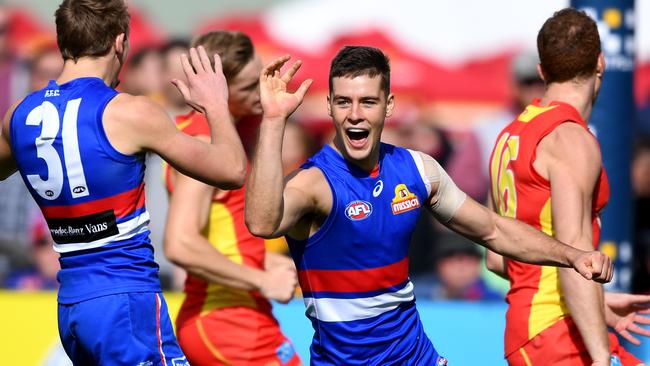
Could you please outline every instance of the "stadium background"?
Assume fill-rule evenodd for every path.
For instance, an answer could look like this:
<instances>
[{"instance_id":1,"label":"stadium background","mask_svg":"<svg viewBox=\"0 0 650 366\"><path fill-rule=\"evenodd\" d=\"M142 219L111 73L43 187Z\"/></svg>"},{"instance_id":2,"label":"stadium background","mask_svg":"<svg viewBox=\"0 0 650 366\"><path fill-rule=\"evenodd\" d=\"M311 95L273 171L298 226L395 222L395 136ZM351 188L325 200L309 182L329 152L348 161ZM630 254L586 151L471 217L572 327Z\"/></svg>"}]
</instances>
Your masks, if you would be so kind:
<instances>
[{"instance_id":1,"label":"stadium background","mask_svg":"<svg viewBox=\"0 0 650 366\"><path fill-rule=\"evenodd\" d=\"M522 51L534 50L536 34L543 21L554 11L570 4L563 0L535 1L495 0L487 2L479 0L412 2L407 5L386 0L376 1L313 0L307 1L267 1L261 0L164 2L152 0L130 0L133 17L132 53L143 47L163 44L166 39L196 34L212 28L240 29L251 36L264 60L287 52L305 61L300 77L313 77L316 81L296 119L318 136L326 135L329 124L325 111L325 98L329 60L344 43L370 44L382 48L391 57L393 89L397 96L397 113L388 123L388 127L407 125L416 120L426 120L448 133L454 146L473 143L466 140L468 132L505 109L513 98L511 60ZM418 304L427 330L439 350L457 365L475 363L478 354L485 365L505 365L501 357L504 304L499 302L418 301ZM57 345L55 296L52 292L25 293L7 291L0 293L0 354L5 363L20 365L56 364L51 357ZM28 53L31 46L53 31L53 14L59 1L41 0L12 0L5 3L17 7L17 23L12 29L17 54ZM636 5L635 38L621 46L635 49L637 62L634 89L634 103L640 111L650 100L650 1L637 0ZM163 257L160 248L166 205L157 162L154 157L148 168L147 204L152 216L152 236L163 276L171 276L171 266ZM311 328L304 316L302 302L298 298L287 307L275 306L280 322L306 361ZM622 126L636 133L648 133L649 120L641 120ZM181 294L169 293L170 310L180 305ZM614 18L602 18L608 26L616 26ZM650 351L641 348L638 353L647 356ZM18 246L28 247L18 239Z\"/></svg>"}]
</instances>

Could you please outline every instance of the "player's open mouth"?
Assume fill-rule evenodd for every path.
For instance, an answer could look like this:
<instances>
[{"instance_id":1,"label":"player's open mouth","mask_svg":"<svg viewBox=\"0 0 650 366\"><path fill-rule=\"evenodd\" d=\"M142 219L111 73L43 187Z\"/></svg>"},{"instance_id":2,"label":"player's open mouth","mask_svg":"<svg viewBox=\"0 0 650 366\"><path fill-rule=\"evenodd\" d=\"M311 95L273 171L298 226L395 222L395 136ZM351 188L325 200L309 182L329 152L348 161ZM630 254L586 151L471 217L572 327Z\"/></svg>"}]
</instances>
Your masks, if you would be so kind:
<instances>
[{"instance_id":1,"label":"player's open mouth","mask_svg":"<svg viewBox=\"0 0 650 366\"><path fill-rule=\"evenodd\" d=\"M361 128L346 128L346 134L351 145L355 148L362 148L366 143L367 139L369 135L369 131L365 129Z\"/></svg>"}]
</instances>

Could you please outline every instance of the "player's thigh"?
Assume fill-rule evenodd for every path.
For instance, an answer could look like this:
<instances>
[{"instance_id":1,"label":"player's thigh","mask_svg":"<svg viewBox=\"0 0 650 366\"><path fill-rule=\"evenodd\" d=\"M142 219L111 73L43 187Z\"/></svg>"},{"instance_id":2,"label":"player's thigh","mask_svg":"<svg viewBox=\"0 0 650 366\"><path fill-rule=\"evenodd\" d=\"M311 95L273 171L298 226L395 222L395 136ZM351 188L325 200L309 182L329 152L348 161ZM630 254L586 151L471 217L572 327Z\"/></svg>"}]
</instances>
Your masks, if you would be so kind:
<instances>
[{"instance_id":1,"label":"player's thigh","mask_svg":"<svg viewBox=\"0 0 650 366\"><path fill-rule=\"evenodd\" d=\"M258 365L300 365L300 360L291 343L283 334L272 315L252 308L244 307L228 307L214 310L200 316L186 317L179 317L177 324L179 343L193 366L208 365L245 364Z\"/></svg>"},{"instance_id":2,"label":"player's thigh","mask_svg":"<svg viewBox=\"0 0 650 366\"><path fill-rule=\"evenodd\" d=\"M58 304L58 328L60 337L64 350L74 365L78 365L93 364L93 358L78 341L76 336L73 332L74 326L70 315L75 305L64 305Z\"/></svg>"},{"instance_id":3,"label":"player's thigh","mask_svg":"<svg viewBox=\"0 0 650 366\"><path fill-rule=\"evenodd\" d=\"M522 347L508 356L507 361L510 366L541 366L545 365L564 366L591 366L591 361L589 355L583 343L577 330L570 321L561 320L549 327L530 340Z\"/></svg>"},{"instance_id":4,"label":"player's thigh","mask_svg":"<svg viewBox=\"0 0 650 366\"><path fill-rule=\"evenodd\" d=\"M81 347L91 354L96 364L129 364L181 366L187 363L174 335L164 298L158 293L127 293L101 297L78 303L70 314L72 331Z\"/></svg>"}]
</instances>

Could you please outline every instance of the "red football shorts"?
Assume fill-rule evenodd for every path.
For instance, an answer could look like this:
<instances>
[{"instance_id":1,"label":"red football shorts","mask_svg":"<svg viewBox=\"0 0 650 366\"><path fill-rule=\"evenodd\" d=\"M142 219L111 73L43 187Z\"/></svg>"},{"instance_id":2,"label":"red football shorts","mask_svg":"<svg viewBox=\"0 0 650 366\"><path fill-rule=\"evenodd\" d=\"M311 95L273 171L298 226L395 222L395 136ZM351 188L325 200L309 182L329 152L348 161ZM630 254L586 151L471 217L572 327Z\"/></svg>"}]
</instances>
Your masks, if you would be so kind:
<instances>
[{"instance_id":1,"label":"red football shorts","mask_svg":"<svg viewBox=\"0 0 650 366\"><path fill-rule=\"evenodd\" d=\"M189 362L194 366L211 365L289 366L299 366L301 362L291 343L282 333L277 322L272 315L247 307L229 307L211 311L203 315L180 313L177 320L177 336L179 343Z\"/></svg>"},{"instance_id":2,"label":"red football shorts","mask_svg":"<svg viewBox=\"0 0 650 366\"><path fill-rule=\"evenodd\" d=\"M564 318L540 333L519 349L506 357L509 366L540 366L544 365L565 366L590 366L592 362L587 350L577 329L571 318ZM622 366L636 366L643 363L622 347L614 334L610 332L609 337L611 355L619 357Z\"/></svg>"}]
</instances>

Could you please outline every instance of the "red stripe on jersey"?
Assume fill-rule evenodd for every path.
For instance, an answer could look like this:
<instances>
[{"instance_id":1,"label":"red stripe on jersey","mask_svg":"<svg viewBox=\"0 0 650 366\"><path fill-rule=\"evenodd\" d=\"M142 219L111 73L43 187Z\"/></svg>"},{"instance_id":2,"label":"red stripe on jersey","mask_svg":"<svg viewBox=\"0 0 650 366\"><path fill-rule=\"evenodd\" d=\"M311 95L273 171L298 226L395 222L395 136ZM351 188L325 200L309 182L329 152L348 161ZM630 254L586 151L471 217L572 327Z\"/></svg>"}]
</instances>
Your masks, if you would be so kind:
<instances>
[{"instance_id":1,"label":"red stripe on jersey","mask_svg":"<svg viewBox=\"0 0 650 366\"><path fill-rule=\"evenodd\" d=\"M116 218L120 218L128 215L138 209L144 206L145 201L144 182L137 187L131 190L112 196L96 200L75 205L41 207L44 215L46 219L72 218L85 216L110 210L114 210Z\"/></svg>"},{"instance_id":2,"label":"red stripe on jersey","mask_svg":"<svg viewBox=\"0 0 650 366\"><path fill-rule=\"evenodd\" d=\"M299 281L304 292L365 292L378 290L401 284L408 279L408 258L404 258L403 260L387 266L375 268L358 270L304 270L299 272Z\"/></svg>"}]
</instances>

